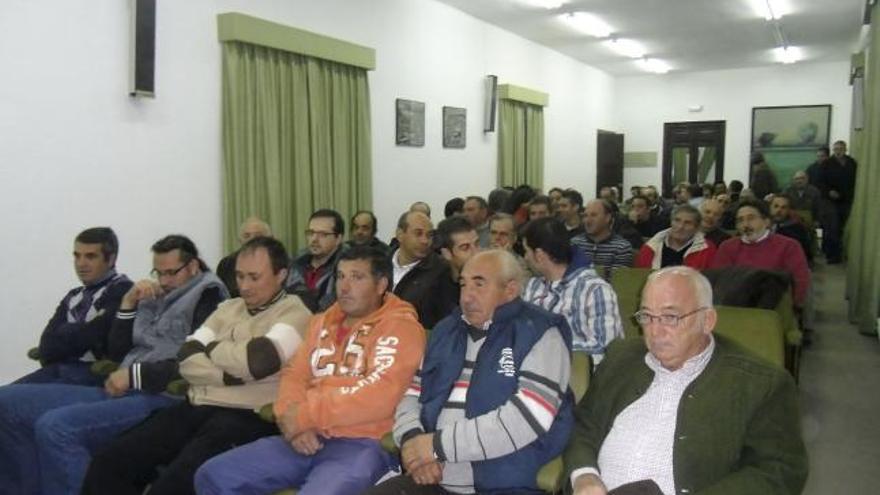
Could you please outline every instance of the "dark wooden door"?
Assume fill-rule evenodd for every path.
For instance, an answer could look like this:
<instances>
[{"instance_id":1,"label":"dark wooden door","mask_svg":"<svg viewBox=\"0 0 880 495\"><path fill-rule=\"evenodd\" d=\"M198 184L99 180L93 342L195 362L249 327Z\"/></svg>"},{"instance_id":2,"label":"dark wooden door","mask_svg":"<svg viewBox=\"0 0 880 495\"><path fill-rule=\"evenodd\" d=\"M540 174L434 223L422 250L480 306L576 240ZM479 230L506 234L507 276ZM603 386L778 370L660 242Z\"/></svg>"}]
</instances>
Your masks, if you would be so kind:
<instances>
[{"instance_id":1,"label":"dark wooden door","mask_svg":"<svg viewBox=\"0 0 880 495\"><path fill-rule=\"evenodd\" d=\"M713 183L724 179L724 148L726 121L697 121L692 122L664 123L664 135L662 183L663 196L670 197L675 185L682 182L688 182L692 184Z\"/></svg>"},{"instance_id":2,"label":"dark wooden door","mask_svg":"<svg viewBox=\"0 0 880 495\"><path fill-rule=\"evenodd\" d=\"M599 130L597 134L597 166L596 197L598 197L600 189L605 186L616 186L622 195L623 171L624 135L607 131Z\"/></svg>"}]
</instances>

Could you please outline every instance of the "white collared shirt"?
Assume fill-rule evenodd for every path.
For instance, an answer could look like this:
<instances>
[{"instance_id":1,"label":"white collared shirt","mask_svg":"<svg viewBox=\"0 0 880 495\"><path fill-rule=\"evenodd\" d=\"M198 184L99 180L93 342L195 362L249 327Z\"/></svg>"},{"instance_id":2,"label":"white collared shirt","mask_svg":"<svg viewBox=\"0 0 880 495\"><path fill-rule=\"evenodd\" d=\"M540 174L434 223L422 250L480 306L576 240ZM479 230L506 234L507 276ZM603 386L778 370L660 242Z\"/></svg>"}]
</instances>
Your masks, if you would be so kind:
<instances>
[{"instance_id":1,"label":"white collared shirt","mask_svg":"<svg viewBox=\"0 0 880 495\"><path fill-rule=\"evenodd\" d=\"M417 260L409 264L403 265L399 264L399 258L400 248L394 252L392 257L393 271L393 284L392 291L407 273L413 269L421 260Z\"/></svg>"},{"instance_id":2,"label":"white collared shirt","mask_svg":"<svg viewBox=\"0 0 880 495\"><path fill-rule=\"evenodd\" d=\"M644 395L620 412L600 449L598 459L598 472L591 468L576 469L571 476L572 484L579 475L590 473L599 475L609 491L626 483L650 479L656 483L664 494L671 495L675 493L674 473L672 461L679 404L686 389L704 370L714 351L715 343L710 334L710 343L701 353L689 359L677 370L671 371L663 367L652 354L646 353L645 360L647 366L655 372L654 378Z\"/></svg>"}]
</instances>

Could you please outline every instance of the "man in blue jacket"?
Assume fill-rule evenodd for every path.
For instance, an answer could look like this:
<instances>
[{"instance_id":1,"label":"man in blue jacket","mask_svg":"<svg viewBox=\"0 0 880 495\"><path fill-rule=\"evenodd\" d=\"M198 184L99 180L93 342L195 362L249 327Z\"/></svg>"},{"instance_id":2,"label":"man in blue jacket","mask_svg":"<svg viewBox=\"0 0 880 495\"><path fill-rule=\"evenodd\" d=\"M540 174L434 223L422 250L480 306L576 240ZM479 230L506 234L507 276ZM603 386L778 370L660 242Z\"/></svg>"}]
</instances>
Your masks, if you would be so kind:
<instances>
[{"instance_id":1,"label":"man in blue jacket","mask_svg":"<svg viewBox=\"0 0 880 495\"><path fill-rule=\"evenodd\" d=\"M69 291L61 301L42 333L39 344L39 358L43 367L17 380L16 383L63 383L93 385L99 385L103 379L90 373L89 368L92 362L106 353L108 333L123 295L131 288L132 282L124 275L117 273L115 269L118 254L119 244L116 234L110 227L93 227L80 232L75 239L73 252L75 271L82 285Z\"/></svg>"},{"instance_id":2,"label":"man in blue jacket","mask_svg":"<svg viewBox=\"0 0 880 495\"><path fill-rule=\"evenodd\" d=\"M572 426L572 395L569 389L571 334L564 319L520 299L523 274L518 260L508 251L491 250L477 254L466 263L460 277L461 290L460 307L438 324L432 332L422 367L397 408L393 433L395 441L401 448L403 466L407 473L382 483L367 493L374 495L465 493L537 493L536 476L539 469L563 450Z\"/></svg>"}]
</instances>

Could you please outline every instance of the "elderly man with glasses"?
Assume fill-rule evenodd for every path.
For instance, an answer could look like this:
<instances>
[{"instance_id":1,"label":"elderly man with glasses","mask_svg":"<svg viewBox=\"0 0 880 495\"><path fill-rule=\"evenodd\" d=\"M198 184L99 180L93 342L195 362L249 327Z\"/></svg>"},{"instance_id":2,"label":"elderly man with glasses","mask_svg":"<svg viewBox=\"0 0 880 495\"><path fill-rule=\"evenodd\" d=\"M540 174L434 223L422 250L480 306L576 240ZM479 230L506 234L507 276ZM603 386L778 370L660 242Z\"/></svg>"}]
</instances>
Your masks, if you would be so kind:
<instances>
[{"instance_id":1,"label":"elderly man with glasses","mask_svg":"<svg viewBox=\"0 0 880 495\"><path fill-rule=\"evenodd\" d=\"M807 458L800 430L796 388L790 374L752 355L721 336L712 336L718 315L712 306L712 289L707 279L692 268L678 266L661 269L650 276L643 291L641 308L634 316L644 329L644 340L625 339L610 347L576 413L575 428L564 459L574 495L706 493L721 494L800 494L807 476Z\"/></svg>"},{"instance_id":2,"label":"elderly man with glasses","mask_svg":"<svg viewBox=\"0 0 880 495\"><path fill-rule=\"evenodd\" d=\"M228 295L223 282L208 270L191 240L181 235L168 235L152 245L153 265L151 277L137 282L123 296L111 327L105 354L111 360L122 363L107 378L103 387L65 384L15 385L0 388L0 461L4 467L0 473L0 493L78 493L93 450L119 433L136 424L158 409L175 405L179 400L162 394L169 382L179 377L175 355L192 330L199 327Z\"/></svg>"}]
</instances>

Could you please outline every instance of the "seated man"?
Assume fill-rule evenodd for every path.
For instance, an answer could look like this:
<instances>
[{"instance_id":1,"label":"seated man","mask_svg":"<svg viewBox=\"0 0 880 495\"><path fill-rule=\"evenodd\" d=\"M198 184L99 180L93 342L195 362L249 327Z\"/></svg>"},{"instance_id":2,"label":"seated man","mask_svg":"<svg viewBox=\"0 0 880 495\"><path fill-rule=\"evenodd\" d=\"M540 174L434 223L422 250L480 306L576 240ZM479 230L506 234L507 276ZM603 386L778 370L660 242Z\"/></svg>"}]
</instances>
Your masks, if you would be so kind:
<instances>
[{"instance_id":1,"label":"seated man","mask_svg":"<svg viewBox=\"0 0 880 495\"><path fill-rule=\"evenodd\" d=\"M595 365L600 362L606 347L613 339L623 337L623 329L618 307L617 297L611 286L586 265L586 261L573 255L574 248L566 241L564 227L557 219L548 218L529 222L524 233L525 259L532 271L540 275L528 280L522 298L555 314L564 316L571 330L573 341L573 350L591 354Z\"/></svg>"},{"instance_id":2,"label":"seated man","mask_svg":"<svg viewBox=\"0 0 880 495\"><path fill-rule=\"evenodd\" d=\"M222 258L219 262L216 269L216 273L226 286L231 297L238 297L238 289L236 283L235 266L237 255L237 250ZM270 237L272 234L270 226L265 222L257 217L250 217L244 221L240 227L238 238L240 244L243 244L252 238L261 236Z\"/></svg>"},{"instance_id":3,"label":"seated man","mask_svg":"<svg viewBox=\"0 0 880 495\"><path fill-rule=\"evenodd\" d=\"M459 277L464 264L474 255L480 251L479 237L475 228L464 216L454 216L440 222L434 236L434 244L439 250L441 255L449 265L450 269L449 273L451 279L455 301L459 300Z\"/></svg>"},{"instance_id":4,"label":"seated man","mask_svg":"<svg viewBox=\"0 0 880 495\"><path fill-rule=\"evenodd\" d=\"M345 227L344 221L337 211L326 209L319 209L311 214L305 235L308 245L305 253L293 260L286 286L288 292L299 296L312 311L324 310L335 301L335 285L334 281L336 260L341 252Z\"/></svg>"},{"instance_id":5,"label":"seated man","mask_svg":"<svg viewBox=\"0 0 880 495\"><path fill-rule=\"evenodd\" d=\"M500 249L512 251L517 242L517 235L514 216L504 213L496 213L491 217L489 222L490 230L490 248L495 249Z\"/></svg>"},{"instance_id":6,"label":"seated man","mask_svg":"<svg viewBox=\"0 0 880 495\"><path fill-rule=\"evenodd\" d=\"M556 216L563 222L566 229L569 240L585 232L581 216L581 211L583 207L583 196L577 191L572 189L568 189L563 192L562 197L557 205Z\"/></svg>"},{"instance_id":7,"label":"seated man","mask_svg":"<svg viewBox=\"0 0 880 495\"><path fill-rule=\"evenodd\" d=\"M529 202L528 209L528 221L551 216L554 212L553 201L549 196L536 196Z\"/></svg>"},{"instance_id":8,"label":"seated man","mask_svg":"<svg viewBox=\"0 0 880 495\"><path fill-rule=\"evenodd\" d=\"M802 248L798 242L785 236L775 234L769 229L770 223L768 206L763 201L752 199L742 199L736 211L737 225L740 236L727 240L720 246L716 255L711 264L710 268L719 268L729 266L743 266L787 272L793 279L793 296L795 307L802 308L806 300L810 283L810 271Z\"/></svg>"},{"instance_id":9,"label":"seated man","mask_svg":"<svg viewBox=\"0 0 880 495\"><path fill-rule=\"evenodd\" d=\"M569 388L571 337L564 320L519 299L522 273L518 262L509 251L491 250L476 255L467 262L461 276L461 306L434 328L421 368L397 408L393 432L395 443L400 444L403 466L409 474L395 477L365 493L372 495L469 493L531 493L536 491L536 475L541 466L560 453L570 434L573 396Z\"/></svg>"},{"instance_id":10,"label":"seated man","mask_svg":"<svg viewBox=\"0 0 880 495\"><path fill-rule=\"evenodd\" d=\"M430 219L422 212L406 212L398 219L397 238L399 242L399 248L395 250L391 257L393 268L393 293L413 305L417 311L420 323L426 328L431 328L455 307L455 287L452 281L449 264L431 249L433 226Z\"/></svg>"},{"instance_id":11,"label":"seated man","mask_svg":"<svg viewBox=\"0 0 880 495\"><path fill-rule=\"evenodd\" d=\"M717 199L711 198L703 201L699 208L702 218L700 227L705 239L711 241L716 248L724 241L732 236L721 228L721 222L724 212L724 206Z\"/></svg>"},{"instance_id":12,"label":"seated man","mask_svg":"<svg viewBox=\"0 0 880 495\"><path fill-rule=\"evenodd\" d=\"M298 298L284 292L289 259L283 245L274 238L260 237L249 240L240 250L236 264L237 280L241 297L224 302L184 343L178 354L180 373L189 384L186 400L156 412L97 451L85 477L82 494L141 494L148 484L152 495L194 493L193 478L196 470L204 461L233 447L279 433L275 426L262 420L253 411L276 399L280 368L300 345L311 314Z\"/></svg>"},{"instance_id":13,"label":"seated man","mask_svg":"<svg viewBox=\"0 0 880 495\"><path fill-rule=\"evenodd\" d=\"M634 315L644 329L644 339L625 339L611 346L575 413L577 422L563 460L575 495L603 495L624 486L649 485L654 489L628 493L663 494L698 493L793 495L801 493L808 472L807 455L801 438L797 391L792 378L786 371L756 357L721 336L712 336L717 317L714 309L711 284L700 273L687 267L670 267L651 274L643 290L640 310Z\"/></svg>"},{"instance_id":14,"label":"seated man","mask_svg":"<svg viewBox=\"0 0 880 495\"><path fill-rule=\"evenodd\" d=\"M359 494L397 463L381 448L380 439L393 426L394 409L411 381L424 353L425 334L411 305L387 292L392 274L391 264L383 252L359 246L343 253L337 266L337 303L312 319L306 341L282 372L279 396L273 407L277 423L283 435L264 438L211 459L196 473L196 490L199 494L270 493L296 486L300 495L340 495Z\"/></svg>"},{"instance_id":15,"label":"seated man","mask_svg":"<svg viewBox=\"0 0 880 495\"><path fill-rule=\"evenodd\" d=\"M358 246L366 246L378 249L388 255L389 251L389 246L376 237L377 229L377 220L372 211L362 210L354 214L351 220L351 239L345 243L347 248Z\"/></svg>"},{"instance_id":16,"label":"seated man","mask_svg":"<svg viewBox=\"0 0 880 495\"><path fill-rule=\"evenodd\" d=\"M809 266L813 265L813 255L812 242L807 228L797 219L792 214L790 197L783 194L774 194L770 204L770 212L772 223L771 230L776 233L790 238L798 242L801 246Z\"/></svg>"},{"instance_id":17,"label":"seated man","mask_svg":"<svg viewBox=\"0 0 880 495\"><path fill-rule=\"evenodd\" d=\"M571 243L586 253L592 267L597 270L632 266L633 260L632 248L629 242L619 235L613 232L614 206L609 201L602 199L589 201L585 208L584 223L585 233L572 238Z\"/></svg>"},{"instance_id":18,"label":"seated man","mask_svg":"<svg viewBox=\"0 0 880 495\"><path fill-rule=\"evenodd\" d=\"M663 227L663 220L659 217L655 217L651 212L649 203L647 198L643 196L636 196L631 199L631 206L627 218L629 222L639 233L644 238L648 238L652 237L658 232L668 227Z\"/></svg>"},{"instance_id":19,"label":"seated man","mask_svg":"<svg viewBox=\"0 0 880 495\"><path fill-rule=\"evenodd\" d=\"M680 204L673 207L671 227L659 232L642 246L635 261L635 266L645 268L657 268L680 265L688 266L699 270L707 268L715 255L716 247L705 239L699 228L702 220L700 212L697 208L688 204Z\"/></svg>"},{"instance_id":20,"label":"seated man","mask_svg":"<svg viewBox=\"0 0 880 495\"><path fill-rule=\"evenodd\" d=\"M476 231L479 237L479 247L484 248L488 247L490 242L488 219L489 216L488 205L485 199L479 196L468 196L465 201L463 212L464 217L469 221Z\"/></svg>"},{"instance_id":21,"label":"seated man","mask_svg":"<svg viewBox=\"0 0 880 495\"><path fill-rule=\"evenodd\" d=\"M0 480L0 493L78 493L92 451L120 432L142 420L155 409L172 405L177 400L159 394L178 373L174 358L180 346L192 329L198 327L227 295L224 285L215 275L207 272L194 244L185 236L169 235L152 245L154 279L139 280L123 297L110 332L108 358L121 362L120 367L107 378L103 387L66 384L14 385L0 388L0 458L4 468Z\"/></svg>"},{"instance_id":22,"label":"seated man","mask_svg":"<svg viewBox=\"0 0 880 495\"><path fill-rule=\"evenodd\" d=\"M103 380L90 372L89 368L95 358L101 358L106 351L106 340L114 316L122 298L133 284L125 275L117 274L115 267L118 254L118 239L110 227L94 227L80 232L74 240L74 266L78 277L83 285L70 290L61 301L44 329L39 342L39 358L43 367L19 379L15 383L62 383L92 385L99 385Z\"/></svg>"},{"instance_id":23,"label":"seated man","mask_svg":"<svg viewBox=\"0 0 880 495\"><path fill-rule=\"evenodd\" d=\"M792 177L791 185L783 191L790 199L790 205L792 209L810 211L814 222L820 220L820 210L822 203L821 193L817 187L809 183L807 174L803 171L799 170Z\"/></svg>"}]
</instances>

